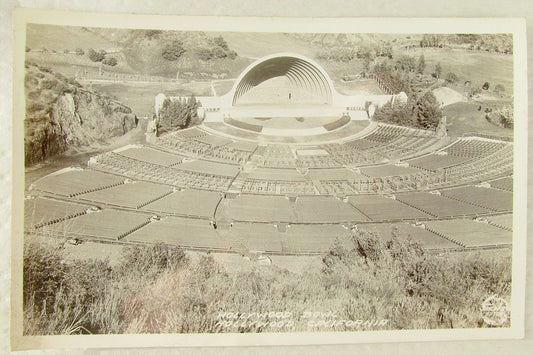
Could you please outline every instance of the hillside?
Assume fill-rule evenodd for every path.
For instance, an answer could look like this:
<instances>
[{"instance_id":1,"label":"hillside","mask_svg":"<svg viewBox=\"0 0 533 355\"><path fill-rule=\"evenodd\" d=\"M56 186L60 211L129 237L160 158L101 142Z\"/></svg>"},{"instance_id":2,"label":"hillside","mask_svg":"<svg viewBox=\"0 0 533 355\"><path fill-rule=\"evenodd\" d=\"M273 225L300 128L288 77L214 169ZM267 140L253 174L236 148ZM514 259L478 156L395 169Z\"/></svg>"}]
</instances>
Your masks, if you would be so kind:
<instances>
[{"instance_id":1,"label":"hillside","mask_svg":"<svg viewBox=\"0 0 533 355\"><path fill-rule=\"evenodd\" d=\"M26 67L25 88L26 100L25 135L25 161L27 166L65 152L71 147L79 147L86 146L99 142L103 142L110 138L122 135L126 133L137 125L137 118L129 107L123 105L103 95L83 89L79 83L47 68L27 62Z\"/></svg>"}]
</instances>

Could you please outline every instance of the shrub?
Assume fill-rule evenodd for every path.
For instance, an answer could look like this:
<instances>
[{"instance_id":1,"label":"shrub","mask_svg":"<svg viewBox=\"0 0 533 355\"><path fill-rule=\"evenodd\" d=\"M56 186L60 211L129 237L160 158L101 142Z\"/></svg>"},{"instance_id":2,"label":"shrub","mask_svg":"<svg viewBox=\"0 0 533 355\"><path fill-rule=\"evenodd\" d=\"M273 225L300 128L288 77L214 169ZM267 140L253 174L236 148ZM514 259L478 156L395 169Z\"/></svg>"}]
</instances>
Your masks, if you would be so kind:
<instances>
[{"instance_id":1,"label":"shrub","mask_svg":"<svg viewBox=\"0 0 533 355\"><path fill-rule=\"evenodd\" d=\"M485 82L482 87L483 90L488 90L490 86L490 83L489 82Z\"/></svg>"},{"instance_id":2,"label":"shrub","mask_svg":"<svg viewBox=\"0 0 533 355\"><path fill-rule=\"evenodd\" d=\"M454 84L455 83L459 80L458 76L454 73L453 72L449 72L446 76L445 81L450 84Z\"/></svg>"},{"instance_id":3,"label":"shrub","mask_svg":"<svg viewBox=\"0 0 533 355\"><path fill-rule=\"evenodd\" d=\"M181 57L185 52L186 51L183 45L183 42L179 40L172 40L164 45L162 49L162 54L161 54L164 59L170 61L175 61Z\"/></svg>"},{"instance_id":4,"label":"shrub","mask_svg":"<svg viewBox=\"0 0 533 355\"><path fill-rule=\"evenodd\" d=\"M75 54L79 56L81 56L85 54L85 52L81 47L80 49L79 47L75 49Z\"/></svg>"},{"instance_id":5,"label":"shrub","mask_svg":"<svg viewBox=\"0 0 533 355\"><path fill-rule=\"evenodd\" d=\"M104 58L102 61L103 64L110 66L116 66L117 64L118 63L116 58L112 56L111 56Z\"/></svg>"},{"instance_id":6,"label":"shrub","mask_svg":"<svg viewBox=\"0 0 533 355\"><path fill-rule=\"evenodd\" d=\"M102 49L101 49L97 51L91 48L90 50L89 48L88 55L89 59L94 62L100 62L104 60L106 53L106 51Z\"/></svg>"}]
</instances>

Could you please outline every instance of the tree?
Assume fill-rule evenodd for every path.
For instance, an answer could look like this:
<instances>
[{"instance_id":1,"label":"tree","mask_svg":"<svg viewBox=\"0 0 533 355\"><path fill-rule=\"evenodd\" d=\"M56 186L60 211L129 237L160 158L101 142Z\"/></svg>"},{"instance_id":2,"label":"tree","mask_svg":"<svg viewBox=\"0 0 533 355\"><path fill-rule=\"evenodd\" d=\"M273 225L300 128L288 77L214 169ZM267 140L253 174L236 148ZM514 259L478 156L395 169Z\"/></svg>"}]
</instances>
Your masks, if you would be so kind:
<instances>
[{"instance_id":1,"label":"tree","mask_svg":"<svg viewBox=\"0 0 533 355\"><path fill-rule=\"evenodd\" d=\"M417 69L417 71L419 74L423 74L426 66L425 61L424 55L422 53L419 58Z\"/></svg>"},{"instance_id":2,"label":"tree","mask_svg":"<svg viewBox=\"0 0 533 355\"><path fill-rule=\"evenodd\" d=\"M450 84L453 84L457 82L459 78L458 77L455 73L451 72L449 72L446 76L445 81Z\"/></svg>"},{"instance_id":3,"label":"tree","mask_svg":"<svg viewBox=\"0 0 533 355\"><path fill-rule=\"evenodd\" d=\"M165 44L162 49L162 57L166 60L171 61L175 61L179 59L185 52L186 51L183 45L183 42L179 40L175 39Z\"/></svg>"},{"instance_id":4,"label":"tree","mask_svg":"<svg viewBox=\"0 0 533 355\"><path fill-rule=\"evenodd\" d=\"M192 124L196 124L198 121L197 111L199 106L199 103L194 96L188 98L175 100L165 99L159 113L159 119L158 128L184 128L188 127Z\"/></svg>"},{"instance_id":5,"label":"tree","mask_svg":"<svg viewBox=\"0 0 533 355\"><path fill-rule=\"evenodd\" d=\"M423 128L428 129L436 128L438 125L442 116L442 112L439 107L439 105L436 98L432 92L429 92L421 98L416 101L414 107L413 111L417 120L418 125Z\"/></svg>"},{"instance_id":6,"label":"tree","mask_svg":"<svg viewBox=\"0 0 533 355\"><path fill-rule=\"evenodd\" d=\"M97 51L96 52L93 48L89 49L88 54L89 59L94 62L100 62L105 59L106 51L102 49L101 49Z\"/></svg>"},{"instance_id":7,"label":"tree","mask_svg":"<svg viewBox=\"0 0 533 355\"><path fill-rule=\"evenodd\" d=\"M213 38L213 44L218 47L219 47L226 52L227 51L229 50L228 44L227 43L222 36L218 36L218 37Z\"/></svg>"},{"instance_id":8,"label":"tree","mask_svg":"<svg viewBox=\"0 0 533 355\"><path fill-rule=\"evenodd\" d=\"M416 62L415 58L409 55L402 55L396 62L396 68L403 71L414 71L416 67Z\"/></svg>"},{"instance_id":9,"label":"tree","mask_svg":"<svg viewBox=\"0 0 533 355\"><path fill-rule=\"evenodd\" d=\"M116 66L118 63L117 59L115 57L111 56L107 57L102 61L103 64L111 66Z\"/></svg>"},{"instance_id":10,"label":"tree","mask_svg":"<svg viewBox=\"0 0 533 355\"><path fill-rule=\"evenodd\" d=\"M197 55L200 60L207 61L213 59L214 55L212 50L209 48L203 47L201 47L197 49L196 52Z\"/></svg>"},{"instance_id":11,"label":"tree","mask_svg":"<svg viewBox=\"0 0 533 355\"><path fill-rule=\"evenodd\" d=\"M440 76L442 73L442 68L440 62L438 62L435 67L434 75L436 78L440 78Z\"/></svg>"}]
</instances>

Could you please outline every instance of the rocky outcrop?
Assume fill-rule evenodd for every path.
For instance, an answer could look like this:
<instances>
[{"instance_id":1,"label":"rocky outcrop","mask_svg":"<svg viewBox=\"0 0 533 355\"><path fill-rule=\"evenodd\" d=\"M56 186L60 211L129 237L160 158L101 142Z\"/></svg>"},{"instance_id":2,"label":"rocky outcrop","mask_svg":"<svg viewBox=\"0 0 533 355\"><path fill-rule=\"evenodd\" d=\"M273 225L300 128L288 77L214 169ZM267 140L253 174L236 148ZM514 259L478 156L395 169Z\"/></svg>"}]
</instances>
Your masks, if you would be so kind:
<instances>
[{"instance_id":1,"label":"rocky outcrop","mask_svg":"<svg viewBox=\"0 0 533 355\"><path fill-rule=\"evenodd\" d=\"M82 147L104 142L110 138L122 135L137 126L138 120L130 108L102 95L87 91L78 86L73 85L56 77L55 86L50 85L45 89L42 84L43 80L50 82L49 75L45 72L43 77L39 76L41 83L32 82L33 89L27 97L27 110L25 124L25 161L27 166L62 153L73 147ZM42 98L47 96L54 98L43 102ZM58 92L57 87L62 88ZM36 101L38 97L41 101Z\"/></svg>"}]
</instances>

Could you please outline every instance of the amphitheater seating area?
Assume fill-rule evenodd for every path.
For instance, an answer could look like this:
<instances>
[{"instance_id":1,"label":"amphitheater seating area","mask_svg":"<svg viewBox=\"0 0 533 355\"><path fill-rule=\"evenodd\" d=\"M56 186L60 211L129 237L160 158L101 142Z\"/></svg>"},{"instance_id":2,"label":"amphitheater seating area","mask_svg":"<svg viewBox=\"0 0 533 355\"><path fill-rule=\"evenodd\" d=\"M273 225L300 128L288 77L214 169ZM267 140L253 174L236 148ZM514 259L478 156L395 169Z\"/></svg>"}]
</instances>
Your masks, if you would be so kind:
<instances>
[{"instance_id":1,"label":"amphitheater seating area","mask_svg":"<svg viewBox=\"0 0 533 355\"><path fill-rule=\"evenodd\" d=\"M442 190L442 195L453 199L492 210L496 212L511 211L513 206L513 195L509 192L490 188L471 186L465 186L457 188Z\"/></svg>"},{"instance_id":2,"label":"amphitheater seating area","mask_svg":"<svg viewBox=\"0 0 533 355\"><path fill-rule=\"evenodd\" d=\"M502 245L510 245L512 241L512 232L505 230L489 224L468 219L457 219L453 220L433 221L426 222L426 228L436 234L465 247L493 246Z\"/></svg>"},{"instance_id":3,"label":"amphitheater seating area","mask_svg":"<svg viewBox=\"0 0 533 355\"><path fill-rule=\"evenodd\" d=\"M127 236L123 241L146 243L162 242L168 244L187 248L224 250L228 250L230 246L228 241L218 235L208 221L177 217L166 217L158 221L154 221Z\"/></svg>"},{"instance_id":4,"label":"amphitheater seating area","mask_svg":"<svg viewBox=\"0 0 533 355\"><path fill-rule=\"evenodd\" d=\"M33 184L33 188L40 191L70 197L119 185L124 183L126 177L109 174L98 171L77 169L75 170L69 170L61 171L51 175L46 176Z\"/></svg>"},{"instance_id":5,"label":"amphitheater seating area","mask_svg":"<svg viewBox=\"0 0 533 355\"><path fill-rule=\"evenodd\" d=\"M490 181L489 183L491 187L496 188L498 189L512 192L513 190L513 178L511 177L506 177L499 179Z\"/></svg>"},{"instance_id":6,"label":"amphitheater seating area","mask_svg":"<svg viewBox=\"0 0 533 355\"><path fill-rule=\"evenodd\" d=\"M409 223L404 222L402 223L395 223L391 224L387 223L373 224L364 224L358 225L358 228L363 231L372 232L380 236L385 241L390 241L393 237L393 231L397 230L397 236L402 239L409 239L413 242L418 243L424 248L429 249L450 249L461 248L461 246L447 239L433 233L425 229L423 225L419 226L415 226Z\"/></svg>"},{"instance_id":7,"label":"amphitheater seating area","mask_svg":"<svg viewBox=\"0 0 533 355\"><path fill-rule=\"evenodd\" d=\"M430 215L419 210L402 203L397 200L391 198L378 195L355 195L348 198L349 203L353 205L358 210L373 221L409 220L431 218Z\"/></svg>"},{"instance_id":8,"label":"amphitheater seating area","mask_svg":"<svg viewBox=\"0 0 533 355\"><path fill-rule=\"evenodd\" d=\"M85 214L90 206L85 204L80 204L45 198L32 198L24 201L24 219L26 225L32 228L37 228L59 222Z\"/></svg>"},{"instance_id":9,"label":"amphitheater seating area","mask_svg":"<svg viewBox=\"0 0 533 355\"><path fill-rule=\"evenodd\" d=\"M377 232L384 240L391 240L391 228L398 229L402 238L408 237L428 249L445 250L450 249L507 247L511 244L513 223L513 143L468 136L454 141L439 138L432 132L378 123L365 132L353 122L348 122L342 130L354 129L354 134L346 139L334 128L323 136L340 138L335 141L307 142L301 137L294 137L294 142L280 144L277 140L256 142L228 138L197 127L164 134L148 146L129 146L92 157L86 169L66 169L41 178L31 185L30 194L33 198L25 201L25 228L49 234L108 242L135 243L152 243L157 241L192 249L243 253L247 251L259 251L276 254L313 254L325 252L337 241L350 246L350 227Z\"/></svg>"},{"instance_id":10,"label":"amphitheater seating area","mask_svg":"<svg viewBox=\"0 0 533 355\"><path fill-rule=\"evenodd\" d=\"M101 211L89 213L48 226L46 232L61 236L83 238L88 237L94 239L108 241L117 241L129 234L139 229L149 223L149 215L134 212L109 209L105 209Z\"/></svg>"},{"instance_id":11,"label":"amphitheater seating area","mask_svg":"<svg viewBox=\"0 0 533 355\"><path fill-rule=\"evenodd\" d=\"M79 199L92 203L101 204L138 209L171 193L173 189L169 186L147 182L143 181L122 184L111 188L96 191L81 195Z\"/></svg>"},{"instance_id":12,"label":"amphitheater seating area","mask_svg":"<svg viewBox=\"0 0 533 355\"><path fill-rule=\"evenodd\" d=\"M100 155L92 159L89 166L96 169L118 174L134 179L143 180L172 185L184 188L192 188L205 189L219 191L225 191L231 183L232 178L227 176L217 175L210 172L206 173L192 171L181 169L177 167L166 167L144 162L133 159L111 152Z\"/></svg>"},{"instance_id":13,"label":"amphitheater seating area","mask_svg":"<svg viewBox=\"0 0 533 355\"><path fill-rule=\"evenodd\" d=\"M412 193L404 193L396 195L397 200L437 218L444 218L453 216L485 214L491 212L488 209L447 198L443 196L426 192L414 192Z\"/></svg>"},{"instance_id":14,"label":"amphitheater seating area","mask_svg":"<svg viewBox=\"0 0 533 355\"><path fill-rule=\"evenodd\" d=\"M217 207L222 198L220 193L213 191L190 189L184 189L186 190L176 191L152 202L145 206L141 209L159 214L167 214L193 217L198 218L213 218Z\"/></svg>"}]
</instances>

